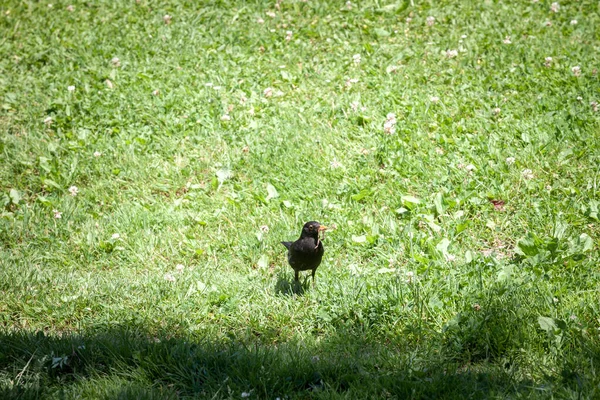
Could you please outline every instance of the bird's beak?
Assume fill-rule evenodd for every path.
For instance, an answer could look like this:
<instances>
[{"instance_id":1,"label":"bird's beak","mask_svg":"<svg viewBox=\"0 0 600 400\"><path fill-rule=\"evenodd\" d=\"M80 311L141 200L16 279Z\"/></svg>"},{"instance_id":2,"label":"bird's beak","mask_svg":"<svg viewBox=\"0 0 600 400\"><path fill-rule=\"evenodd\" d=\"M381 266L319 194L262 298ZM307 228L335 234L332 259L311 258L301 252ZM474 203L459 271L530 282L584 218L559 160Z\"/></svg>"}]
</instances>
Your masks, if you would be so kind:
<instances>
[{"instance_id":1,"label":"bird's beak","mask_svg":"<svg viewBox=\"0 0 600 400\"><path fill-rule=\"evenodd\" d=\"M324 231L328 228L326 226L322 225L320 225L318 229L318 231Z\"/></svg>"}]
</instances>

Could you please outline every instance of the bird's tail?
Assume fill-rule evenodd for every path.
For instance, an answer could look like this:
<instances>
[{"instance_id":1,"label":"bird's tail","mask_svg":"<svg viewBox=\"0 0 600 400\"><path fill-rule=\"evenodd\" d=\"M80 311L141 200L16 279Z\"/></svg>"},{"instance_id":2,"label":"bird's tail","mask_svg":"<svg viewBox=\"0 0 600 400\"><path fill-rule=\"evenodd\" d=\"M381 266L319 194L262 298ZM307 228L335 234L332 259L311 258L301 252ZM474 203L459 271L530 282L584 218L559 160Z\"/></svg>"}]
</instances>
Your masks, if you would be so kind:
<instances>
[{"instance_id":1,"label":"bird's tail","mask_svg":"<svg viewBox=\"0 0 600 400\"><path fill-rule=\"evenodd\" d=\"M289 250L292 244L292 242L288 242L282 241L281 244L282 244Z\"/></svg>"}]
</instances>

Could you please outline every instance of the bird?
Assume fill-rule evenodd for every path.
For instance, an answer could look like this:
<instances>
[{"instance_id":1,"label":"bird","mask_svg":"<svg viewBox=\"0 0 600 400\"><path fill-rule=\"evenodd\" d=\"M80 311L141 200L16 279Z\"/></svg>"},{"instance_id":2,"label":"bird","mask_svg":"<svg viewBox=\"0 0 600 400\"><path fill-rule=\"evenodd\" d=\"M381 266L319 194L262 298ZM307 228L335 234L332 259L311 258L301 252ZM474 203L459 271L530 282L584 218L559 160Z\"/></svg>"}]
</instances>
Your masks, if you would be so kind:
<instances>
[{"instance_id":1,"label":"bird","mask_svg":"<svg viewBox=\"0 0 600 400\"><path fill-rule=\"evenodd\" d=\"M295 272L295 281L299 284L299 272L303 271L312 270L313 286L315 285L315 273L322 260L324 252L323 244L319 236L319 234L328 228L315 221L310 221L304 224L299 240L293 242L285 241L280 242L288 249L287 257L289 263Z\"/></svg>"}]
</instances>

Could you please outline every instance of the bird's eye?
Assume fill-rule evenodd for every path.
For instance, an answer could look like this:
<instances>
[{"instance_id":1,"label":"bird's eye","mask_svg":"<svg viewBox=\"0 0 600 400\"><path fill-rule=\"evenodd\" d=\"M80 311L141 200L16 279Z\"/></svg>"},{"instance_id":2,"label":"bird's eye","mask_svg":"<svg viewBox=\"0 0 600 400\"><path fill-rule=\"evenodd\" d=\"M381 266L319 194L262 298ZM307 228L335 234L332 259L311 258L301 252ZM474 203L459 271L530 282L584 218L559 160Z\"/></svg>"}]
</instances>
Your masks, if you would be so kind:
<instances>
[{"instance_id":1,"label":"bird's eye","mask_svg":"<svg viewBox=\"0 0 600 400\"><path fill-rule=\"evenodd\" d=\"M311 224L309 227L310 232L311 231L313 230L313 226Z\"/></svg>"}]
</instances>

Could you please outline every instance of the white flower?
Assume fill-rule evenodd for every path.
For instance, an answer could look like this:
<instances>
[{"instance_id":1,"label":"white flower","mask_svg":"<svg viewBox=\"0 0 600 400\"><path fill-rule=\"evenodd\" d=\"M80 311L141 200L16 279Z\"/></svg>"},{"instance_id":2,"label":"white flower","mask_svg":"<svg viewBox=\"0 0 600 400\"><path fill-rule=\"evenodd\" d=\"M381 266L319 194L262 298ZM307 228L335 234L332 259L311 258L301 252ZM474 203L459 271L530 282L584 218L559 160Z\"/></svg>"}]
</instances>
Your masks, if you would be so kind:
<instances>
[{"instance_id":1,"label":"white flower","mask_svg":"<svg viewBox=\"0 0 600 400\"><path fill-rule=\"evenodd\" d=\"M352 79L348 79L345 84L346 86L347 87L351 87L353 83L354 84L359 82L359 79L355 78L350 78Z\"/></svg>"},{"instance_id":2,"label":"white flower","mask_svg":"<svg viewBox=\"0 0 600 400\"><path fill-rule=\"evenodd\" d=\"M264 19L259 17L257 20L258 25L259 24L263 24L265 22Z\"/></svg>"},{"instance_id":3,"label":"white flower","mask_svg":"<svg viewBox=\"0 0 600 400\"><path fill-rule=\"evenodd\" d=\"M354 54L353 57L353 62L356 64L360 64L361 62L361 55L359 54Z\"/></svg>"},{"instance_id":4,"label":"white flower","mask_svg":"<svg viewBox=\"0 0 600 400\"><path fill-rule=\"evenodd\" d=\"M111 235L111 239L116 240L120 238L120 234L118 233L114 233Z\"/></svg>"},{"instance_id":5,"label":"white flower","mask_svg":"<svg viewBox=\"0 0 600 400\"><path fill-rule=\"evenodd\" d=\"M405 20L406 23L408 24L412 22L412 18L411 17L407 17Z\"/></svg>"},{"instance_id":6,"label":"white flower","mask_svg":"<svg viewBox=\"0 0 600 400\"><path fill-rule=\"evenodd\" d=\"M275 18L276 16L275 12L271 11L267 11L266 14L268 16L272 18Z\"/></svg>"},{"instance_id":7,"label":"white flower","mask_svg":"<svg viewBox=\"0 0 600 400\"><path fill-rule=\"evenodd\" d=\"M522 174L523 178L529 180L534 178L534 174L533 174L532 170L528 169L524 169L522 172Z\"/></svg>"},{"instance_id":8,"label":"white flower","mask_svg":"<svg viewBox=\"0 0 600 400\"><path fill-rule=\"evenodd\" d=\"M452 262L456 260L456 256L451 254L446 254L446 256L445 256L447 260L447 261Z\"/></svg>"},{"instance_id":9,"label":"white flower","mask_svg":"<svg viewBox=\"0 0 600 400\"><path fill-rule=\"evenodd\" d=\"M268 233L269 231L269 226L267 225L261 225L259 229L264 233Z\"/></svg>"},{"instance_id":10,"label":"white flower","mask_svg":"<svg viewBox=\"0 0 600 400\"><path fill-rule=\"evenodd\" d=\"M49 117L45 118L43 122L47 125L51 125L53 122L53 121L52 117Z\"/></svg>"},{"instance_id":11,"label":"white flower","mask_svg":"<svg viewBox=\"0 0 600 400\"><path fill-rule=\"evenodd\" d=\"M570 23L571 25L575 25L579 22L578 21L574 19L575 20L571 20Z\"/></svg>"},{"instance_id":12,"label":"white flower","mask_svg":"<svg viewBox=\"0 0 600 400\"><path fill-rule=\"evenodd\" d=\"M271 88L266 88L263 93L264 97L271 97L273 94L273 89Z\"/></svg>"},{"instance_id":13,"label":"white flower","mask_svg":"<svg viewBox=\"0 0 600 400\"><path fill-rule=\"evenodd\" d=\"M553 58L551 57L547 57L546 56L545 61L544 65L547 67L550 67L553 60Z\"/></svg>"},{"instance_id":14,"label":"white flower","mask_svg":"<svg viewBox=\"0 0 600 400\"><path fill-rule=\"evenodd\" d=\"M506 159L506 163L507 165L511 165L515 163L515 157L507 157Z\"/></svg>"},{"instance_id":15,"label":"white flower","mask_svg":"<svg viewBox=\"0 0 600 400\"><path fill-rule=\"evenodd\" d=\"M397 121L394 113L388 113L386 117L386 120L384 124L384 132L388 134L394 134L395 132L395 125Z\"/></svg>"},{"instance_id":16,"label":"white flower","mask_svg":"<svg viewBox=\"0 0 600 400\"><path fill-rule=\"evenodd\" d=\"M330 162L330 167L333 169L339 168L343 165L342 164L338 162L338 161L334 159L334 160Z\"/></svg>"},{"instance_id":17,"label":"white flower","mask_svg":"<svg viewBox=\"0 0 600 400\"><path fill-rule=\"evenodd\" d=\"M593 100L590 104L591 107L594 112L598 112L599 108L599 106L598 102L594 101Z\"/></svg>"},{"instance_id":18,"label":"white flower","mask_svg":"<svg viewBox=\"0 0 600 400\"><path fill-rule=\"evenodd\" d=\"M157 89L153 91L152 94L152 95L157 96L160 94L160 91Z\"/></svg>"},{"instance_id":19,"label":"white flower","mask_svg":"<svg viewBox=\"0 0 600 400\"><path fill-rule=\"evenodd\" d=\"M73 12L75 8L74 7L73 5L70 5L66 7L67 11Z\"/></svg>"},{"instance_id":20,"label":"white flower","mask_svg":"<svg viewBox=\"0 0 600 400\"><path fill-rule=\"evenodd\" d=\"M492 110L493 114L497 115L500 114L501 110L501 109L497 107L493 109Z\"/></svg>"},{"instance_id":21,"label":"white flower","mask_svg":"<svg viewBox=\"0 0 600 400\"><path fill-rule=\"evenodd\" d=\"M428 16L426 19L426 24L429 26L433 26L435 22L435 18L432 16Z\"/></svg>"},{"instance_id":22,"label":"white flower","mask_svg":"<svg viewBox=\"0 0 600 400\"><path fill-rule=\"evenodd\" d=\"M351 1L347 1L346 3L346 7L348 10L352 9L352 5Z\"/></svg>"},{"instance_id":23,"label":"white flower","mask_svg":"<svg viewBox=\"0 0 600 400\"><path fill-rule=\"evenodd\" d=\"M183 264L177 264L175 268L177 272L182 273L184 271L185 267Z\"/></svg>"},{"instance_id":24,"label":"white flower","mask_svg":"<svg viewBox=\"0 0 600 400\"><path fill-rule=\"evenodd\" d=\"M121 65L120 60L118 57L113 57L111 60L111 64L112 62L113 66L118 67Z\"/></svg>"},{"instance_id":25,"label":"white flower","mask_svg":"<svg viewBox=\"0 0 600 400\"><path fill-rule=\"evenodd\" d=\"M356 112L358 109L359 103L355 101L351 103L351 110L352 108L353 112Z\"/></svg>"},{"instance_id":26,"label":"white flower","mask_svg":"<svg viewBox=\"0 0 600 400\"><path fill-rule=\"evenodd\" d=\"M113 86L112 80L111 82L108 78L107 80L106 78L105 83L109 89L113 89L114 85Z\"/></svg>"},{"instance_id":27,"label":"white flower","mask_svg":"<svg viewBox=\"0 0 600 400\"><path fill-rule=\"evenodd\" d=\"M575 66L571 68L572 73L577 77L581 75L581 67L579 66Z\"/></svg>"},{"instance_id":28,"label":"white flower","mask_svg":"<svg viewBox=\"0 0 600 400\"><path fill-rule=\"evenodd\" d=\"M462 36L461 34L461 39L465 39L468 37L466 36L468 35L464 34Z\"/></svg>"},{"instance_id":29,"label":"white flower","mask_svg":"<svg viewBox=\"0 0 600 400\"><path fill-rule=\"evenodd\" d=\"M510 44L512 43L511 40L510 36L506 36L504 40L503 41L504 44Z\"/></svg>"},{"instance_id":30,"label":"white flower","mask_svg":"<svg viewBox=\"0 0 600 400\"><path fill-rule=\"evenodd\" d=\"M93 153L94 157L98 158L99 157L103 154L102 153L98 151L96 151Z\"/></svg>"},{"instance_id":31,"label":"white flower","mask_svg":"<svg viewBox=\"0 0 600 400\"><path fill-rule=\"evenodd\" d=\"M292 38L293 32L291 31L286 31L286 36L285 40L288 41L290 41Z\"/></svg>"},{"instance_id":32,"label":"white flower","mask_svg":"<svg viewBox=\"0 0 600 400\"><path fill-rule=\"evenodd\" d=\"M77 196L79 189L75 186L70 186L68 190L73 197Z\"/></svg>"},{"instance_id":33,"label":"white flower","mask_svg":"<svg viewBox=\"0 0 600 400\"><path fill-rule=\"evenodd\" d=\"M547 27L548 27L552 26L552 22L550 21L546 21L544 25Z\"/></svg>"},{"instance_id":34,"label":"white flower","mask_svg":"<svg viewBox=\"0 0 600 400\"><path fill-rule=\"evenodd\" d=\"M454 57L458 56L458 51L454 49L452 50L447 50L446 53L446 57L450 58L454 58Z\"/></svg>"},{"instance_id":35,"label":"white flower","mask_svg":"<svg viewBox=\"0 0 600 400\"><path fill-rule=\"evenodd\" d=\"M75 90L75 86L71 85L69 86L67 87L69 88L67 88L69 92L74 92Z\"/></svg>"},{"instance_id":36,"label":"white flower","mask_svg":"<svg viewBox=\"0 0 600 400\"><path fill-rule=\"evenodd\" d=\"M163 20L165 24L170 24L172 20L172 16L171 16L167 14L163 16Z\"/></svg>"},{"instance_id":37,"label":"white flower","mask_svg":"<svg viewBox=\"0 0 600 400\"><path fill-rule=\"evenodd\" d=\"M435 104L437 104L439 101L439 97L435 96L432 96L430 99L431 102Z\"/></svg>"},{"instance_id":38,"label":"white flower","mask_svg":"<svg viewBox=\"0 0 600 400\"><path fill-rule=\"evenodd\" d=\"M465 168L466 170L470 172L476 169L476 167L472 164L468 164Z\"/></svg>"},{"instance_id":39,"label":"white flower","mask_svg":"<svg viewBox=\"0 0 600 400\"><path fill-rule=\"evenodd\" d=\"M386 121L384 124L384 132L388 134L394 134L395 132L395 126L390 121Z\"/></svg>"},{"instance_id":40,"label":"white flower","mask_svg":"<svg viewBox=\"0 0 600 400\"><path fill-rule=\"evenodd\" d=\"M170 273L168 273L164 275L164 279L170 282L175 282L176 278Z\"/></svg>"},{"instance_id":41,"label":"white flower","mask_svg":"<svg viewBox=\"0 0 600 400\"><path fill-rule=\"evenodd\" d=\"M251 393L249 392L242 392L241 397L244 398L250 397Z\"/></svg>"},{"instance_id":42,"label":"white flower","mask_svg":"<svg viewBox=\"0 0 600 400\"><path fill-rule=\"evenodd\" d=\"M221 116L221 121L230 121L231 119L231 117L227 114L225 114Z\"/></svg>"},{"instance_id":43,"label":"white flower","mask_svg":"<svg viewBox=\"0 0 600 400\"><path fill-rule=\"evenodd\" d=\"M415 275L413 271L407 271L406 274L405 273L407 279L406 280L407 283L412 283L415 277Z\"/></svg>"},{"instance_id":44,"label":"white flower","mask_svg":"<svg viewBox=\"0 0 600 400\"><path fill-rule=\"evenodd\" d=\"M435 149L435 152L439 155L444 155L444 151L443 149L438 147L438 148Z\"/></svg>"},{"instance_id":45,"label":"white flower","mask_svg":"<svg viewBox=\"0 0 600 400\"><path fill-rule=\"evenodd\" d=\"M555 13L557 13L559 10L560 6L558 2L553 2L550 7L550 10Z\"/></svg>"},{"instance_id":46,"label":"white flower","mask_svg":"<svg viewBox=\"0 0 600 400\"><path fill-rule=\"evenodd\" d=\"M59 211L55 209L53 211L54 214L54 218L57 219L61 219L62 217L62 212Z\"/></svg>"},{"instance_id":47,"label":"white flower","mask_svg":"<svg viewBox=\"0 0 600 400\"><path fill-rule=\"evenodd\" d=\"M53 6L53 4L48 4L48 8L52 8Z\"/></svg>"}]
</instances>

